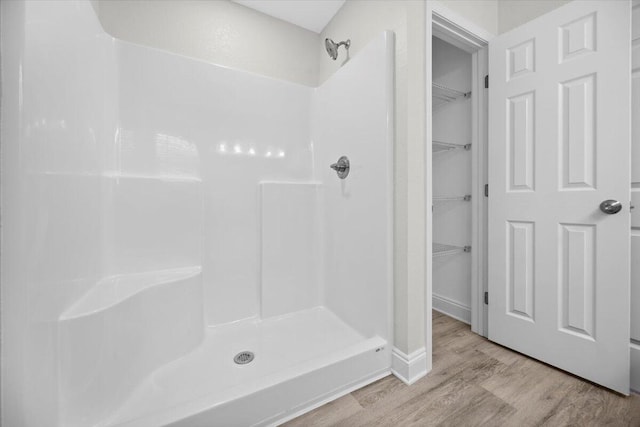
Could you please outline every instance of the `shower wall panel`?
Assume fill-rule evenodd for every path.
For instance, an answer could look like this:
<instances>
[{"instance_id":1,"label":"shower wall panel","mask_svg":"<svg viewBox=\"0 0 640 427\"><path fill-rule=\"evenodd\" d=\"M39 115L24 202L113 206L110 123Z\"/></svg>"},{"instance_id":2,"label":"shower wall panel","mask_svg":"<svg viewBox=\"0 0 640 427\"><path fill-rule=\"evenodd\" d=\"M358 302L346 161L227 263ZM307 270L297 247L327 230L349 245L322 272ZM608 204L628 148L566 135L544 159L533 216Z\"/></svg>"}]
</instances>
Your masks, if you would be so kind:
<instances>
[{"instance_id":1,"label":"shower wall panel","mask_svg":"<svg viewBox=\"0 0 640 427\"><path fill-rule=\"evenodd\" d=\"M2 160L2 278L2 425L52 425L59 419L58 320L62 312L96 284L102 274L102 160L101 149L112 130L115 101L112 79L115 74L115 65L110 50L110 38L104 35L96 18L82 5L69 2L2 2Z\"/></svg>"},{"instance_id":2,"label":"shower wall panel","mask_svg":"<svg viewBox=\"0 0 640 427\"><path fill-rule=\"evenodd\" d=\"M359 53L357 58L348 62L317 90L314 96L312 130L316 179L323 182L323 226L325 267L324 274L324 304L366 337L377 335L389 340L391 333L389 323L392 297L391 232L392 221L393 97L393 60L394 36L392 32L386 31L373 40ZM342 181L329 166L344 155L348 156L351 167L348 177Z\"/></svg>"},{"instance_id":3,"label":"shower wall panel","mask_svg":"<svg viewBox=\"0 0 640 427\"><path fill-rule=\"evenodd\" d=\"M273 183L261 183L261 317L265 318L299 311L321 305L321 285L320 274L323 266L320 248L320 183Z\"/></svg>"},{"instance_id":4,"label":"shower wall panel","mask_svg":"<svg viewBox=\"0 0 640 427\"><path fill-rule=\"evenodd\" d=\"M199 180L192 179L178 180L167 180L160 177L125 175L105 176L103 183L103 197L106 203L103 210L104 220L104 274L108 276L198 266L202 264L203 203L202 186Z\"/></svg>"},{"instance_id":5,"label":"shower wall panel","mask_svg":"<svg viewBox=\"0 0 640 427\"><path fill-rule=\"evenodd\" d=\"M119 122L112 168L125 175L147 176L152 175L185 181L202 181L203 206L202 259L206 320L208 325L216 325L256 316L260 313L260 274L259 181L308 181L311 177L312 154L309 133L309 116L312 88L276 80L118 41L119 81ZM149 240L150 250L156 246ZM191 185L184 181L183 188Z\"/></svg>"}]
</instances>

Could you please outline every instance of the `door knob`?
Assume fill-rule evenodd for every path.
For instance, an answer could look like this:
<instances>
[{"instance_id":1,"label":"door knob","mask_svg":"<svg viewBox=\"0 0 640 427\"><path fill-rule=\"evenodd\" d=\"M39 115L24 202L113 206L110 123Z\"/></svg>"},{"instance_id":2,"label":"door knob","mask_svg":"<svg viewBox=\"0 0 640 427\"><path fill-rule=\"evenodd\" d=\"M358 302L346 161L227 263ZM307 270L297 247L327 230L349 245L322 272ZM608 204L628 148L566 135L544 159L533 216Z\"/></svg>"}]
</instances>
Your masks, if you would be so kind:
<instances>
[{"instance_id":1,"label":"door knob","mask_svg":"<svg viewBox=\"0 0 640 427\"><path fill-rule=\"evenodd\" d=\"M616 200L613 200L609 199L611 200L606 200L601 203L600 206L600 210L605 213L608 214L615 214L619 212L622 208L622 203Z\"/></svg>"}]
</instances>

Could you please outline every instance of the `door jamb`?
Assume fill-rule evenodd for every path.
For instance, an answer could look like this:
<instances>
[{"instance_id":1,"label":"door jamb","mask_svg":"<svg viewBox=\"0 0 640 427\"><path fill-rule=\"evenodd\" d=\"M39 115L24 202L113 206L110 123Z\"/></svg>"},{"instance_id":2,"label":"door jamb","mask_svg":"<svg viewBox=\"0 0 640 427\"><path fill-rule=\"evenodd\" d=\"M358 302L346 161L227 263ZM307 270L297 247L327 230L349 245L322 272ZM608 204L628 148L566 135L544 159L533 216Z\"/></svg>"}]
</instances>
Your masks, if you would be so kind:
<instances>
[{"instance_id":1,"label":"door jamb","mask_svg":"<svg viewBox=\"0 0 640 427\"><path fill-rule=\"evenodd\" d=\"M472 54L472 179L474 183L472 190L472 280L471 327L473 331L481 335L487 336L486 306L484 302L484 293L486 289L486 211L487 204L484 195L484 185L487 181L487 136L488 124L487 105L488 95L484 88L484 77L488 72L488 55L487 48L489 41L494 35L479 27L436 1L429 1L426 8L426 60L429 65L432 59L432 36L436 36L457 47ZM433 75L431 66L426 66L426 100L425 171L425 212L431 213L433 180L432 173L432 84ZM425 295L426 345L429 371L432 365L432 240L432 215L428 214L426 225Z\"/></svg>"}]
</instances>

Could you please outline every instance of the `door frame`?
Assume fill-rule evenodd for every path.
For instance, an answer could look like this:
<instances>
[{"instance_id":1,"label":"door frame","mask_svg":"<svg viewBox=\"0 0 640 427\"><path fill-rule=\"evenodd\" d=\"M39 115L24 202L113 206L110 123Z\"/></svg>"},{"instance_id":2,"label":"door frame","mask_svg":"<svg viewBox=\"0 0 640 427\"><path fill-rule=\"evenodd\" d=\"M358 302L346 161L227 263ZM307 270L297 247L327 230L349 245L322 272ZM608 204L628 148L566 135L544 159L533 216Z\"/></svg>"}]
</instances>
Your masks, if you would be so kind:
<instances>
[{"instance_id":1,"label":"door frame","mask_svg":"<svg viewBox=\"0 0 640 427\"><path fill-rule=\"evenodd\" d=\"M425 144L425 212L432 212L433 183L432 168L432 86L433 76L431 64L432 56L432 35L437 37L467 52L472 55L472 145L471 149L472 161L472 220L471 257L472 261L471 274L471 328L473 332L487 337L487 308L484 302L484 294L487 289L487 228L486 223L487 201L484 195L484 187L487 182L488 95L484 88L484 76L488 74L488 43L495 35L479 27L437 1L429 1L426 7L426 29L425 33L426 59L426 80L425 91L426 121ZM426 259L425 264L425 339L429 371L432 365L432 282L432 215L428 214L425 230Z\"/></svg>"}]
</instances>

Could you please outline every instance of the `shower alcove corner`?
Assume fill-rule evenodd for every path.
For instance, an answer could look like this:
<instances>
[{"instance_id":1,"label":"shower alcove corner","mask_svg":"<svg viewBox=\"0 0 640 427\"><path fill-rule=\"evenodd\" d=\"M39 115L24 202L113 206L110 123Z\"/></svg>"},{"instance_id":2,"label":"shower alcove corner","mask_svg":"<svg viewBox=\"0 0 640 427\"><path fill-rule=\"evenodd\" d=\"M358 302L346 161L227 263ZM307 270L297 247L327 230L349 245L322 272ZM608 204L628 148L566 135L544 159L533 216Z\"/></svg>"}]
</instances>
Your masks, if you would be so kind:
<instances>
[{"instance_id":1,"label":"shower alcove corner","mask_svg":"<svg viewBox=\"0 0 640 427\"><path fill-rule=\"evenodd\" d=\"M24 337L25 349L11 354L10 380L21 384L20 404L3 406L3 419L25 419L25 425L60 427L120 427L270 425L281 423L391 373L392 329L392 176L394 35L389 31L376 36L320 87L306 87L117 40L104 33L88 0L2 4L3 41L19 39L3 36L11 30L26 36L2 62L3 77L19 75L23 57L28 59L19 101L7 92L7 106L24 108L24 118L2 128L2 137L12 130L24 152L2 152L24 180L15 190L21 202L10 228L26 233L12 247L23 245L32 258L15 261L31 275L11 283L27 283L27 292L15 291L2 306L25 307L8 335ZM351 174L343 181L328 167L344 154L351 160ZM236 364L233 357L245 351L255 355L250 363ZM9 183L3 169L2 192Z\"/></svg>"}]
</instances>

